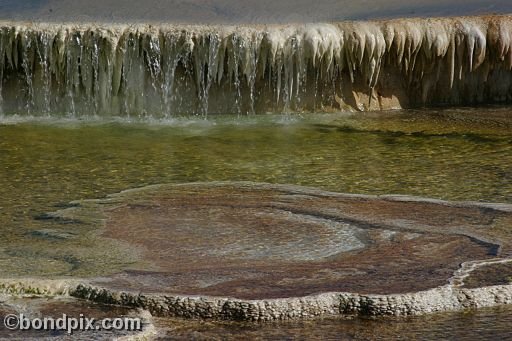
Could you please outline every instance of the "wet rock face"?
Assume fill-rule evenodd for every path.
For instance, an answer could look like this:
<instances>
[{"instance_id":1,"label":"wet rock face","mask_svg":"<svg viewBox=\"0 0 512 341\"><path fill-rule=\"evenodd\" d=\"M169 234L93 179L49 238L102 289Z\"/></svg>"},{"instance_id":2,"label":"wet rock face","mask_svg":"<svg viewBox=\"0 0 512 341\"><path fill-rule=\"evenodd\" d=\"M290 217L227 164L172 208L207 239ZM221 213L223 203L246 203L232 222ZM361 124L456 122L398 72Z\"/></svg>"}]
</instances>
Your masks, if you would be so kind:
<instances>
[{"instance_id":1,"label":"wet rock face","mask_svg":"<svg viewBox=\"0 0 512 341\"><path fill-rule=\"evenodd\" d=\"M11 22L0 22L0 75L3 111L33 114L61 112L82 115L94 113L105 115L146 114L158 117L187 113L244 113L278 111L375 110L446 104L502 103L511 101L510 88L512 84L512 20L509 15L434 19L402 19L386 21L348 22L330 24L214 26L187 25L59 24L31 24Z\"/></svg>"},{"instance_id":2,"label":"wet rock face","mask_svg":"<svg viewBox=\"0 0 512 341\"><path fill-rule=\"evenodd\" d=\"M289 186L236 183L220 184L166 185L125 192L89 209L105 215L106 221L103 236L123 241L140 251L140 264L110 277L94 280L96 284L115 289L159 293L232 297L243 299L264 299L302 296L327 292L352 292L372 294L407 293L445 285L464 261L491 259L507 249L495 233L504 219L510 220L511 213L493 208L397 197L379 197L344 195Z\"/></svg>"}]
</instances>

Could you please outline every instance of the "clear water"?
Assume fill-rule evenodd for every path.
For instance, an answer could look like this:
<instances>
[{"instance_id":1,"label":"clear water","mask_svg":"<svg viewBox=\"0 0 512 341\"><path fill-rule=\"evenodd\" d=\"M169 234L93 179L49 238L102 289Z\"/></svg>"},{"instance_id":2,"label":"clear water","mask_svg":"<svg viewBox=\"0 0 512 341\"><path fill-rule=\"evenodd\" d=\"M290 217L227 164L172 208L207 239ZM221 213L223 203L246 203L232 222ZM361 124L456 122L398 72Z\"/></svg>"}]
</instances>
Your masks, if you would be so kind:
<instances>
[{"instance_id":1,"label":"clear water","mask_svg":"<svg viewBox=\"0 0 512 341\"><path fill-rule=\"evenodd\" d=\"M90 236L90 226L70 223L53 226L40 215L58 209L72 200L98 198L126 189L161 183L240 180L303 185L341 192L373 194L405 194L453 200L473 200L493 202L512 202L512 111L506 108L429 111L410 111L374 114L274 115L242 117L219 117L206 120L185 118L168 121L119 121L33 120L5 115L0 131L0 223L2 227L0 257L2 276L18 274L44 275L67 274L84 274L108 271L113 265L94 256L96 239ZM12 258L24 265L13 267ZM49 265L37 264L42 259L48 259ZM112 262L117 262L117 256L112 256Z\"/></svg>"},{"instance_id":2,"label":"clear water","mask_svg":"<svg viewBox=\"0 0 512 341\"><path fill-rule=\"evenodd\" d=\"M340 192L375 194L405 194L453 200L472 200L492 202L512 202L512 107L430 110L359 114L271 115L241 117L179 118L169 121L133 120L123 119L107 121L92 118L85 120L41 118L33 119L11 115L2 116L0 127L0 276L94 276L114 272L133 261L122 246L98 237L96 227L82 222L46 220L44 214L67 206L71 200L98 198L130 188L161 183L180 183L197 181L238 180L304 185ZM455 318L463 322L467 315L461 314ZM492 314L498 318L502 312Z\"/></svg>"}]
</instances>

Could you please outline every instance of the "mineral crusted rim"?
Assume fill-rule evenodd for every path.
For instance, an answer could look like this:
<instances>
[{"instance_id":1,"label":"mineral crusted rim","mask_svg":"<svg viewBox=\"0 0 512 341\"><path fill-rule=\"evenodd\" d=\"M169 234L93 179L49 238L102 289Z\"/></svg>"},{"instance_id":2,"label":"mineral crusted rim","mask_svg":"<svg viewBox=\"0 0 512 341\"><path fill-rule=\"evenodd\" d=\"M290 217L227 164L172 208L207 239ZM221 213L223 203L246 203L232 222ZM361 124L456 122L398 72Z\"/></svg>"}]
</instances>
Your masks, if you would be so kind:
<instances>
[{"instance_id":1,"label":"mineral crusted rim","mask_svg":"<svg viewBox=\"0 0 512 341\"><path fill-rule=\"evenodd\" d=\"M421 315L430 313L454 311L472 308L489 307L512 303L512 284L491 286L469 289L461 288L464 277L474 270L476 262L469 264L463 264L449 284L428 290L401 294L378 295L341 292L330 292L300 297L273 299L247 300L225 297L173 295L156 293L146 294L129 291L118 291L89 284L87 280L74 279L50 280L26 279L0 279L0 291L9 295L34 297L35 296L68 296L104 304L111 304L143 309L150 312L152 316L255 321L288 320L340 315L383 316L389 315L396 316ZM512 262L512 259L496 259L479 265Z\"/></svg>"}]
</instances>

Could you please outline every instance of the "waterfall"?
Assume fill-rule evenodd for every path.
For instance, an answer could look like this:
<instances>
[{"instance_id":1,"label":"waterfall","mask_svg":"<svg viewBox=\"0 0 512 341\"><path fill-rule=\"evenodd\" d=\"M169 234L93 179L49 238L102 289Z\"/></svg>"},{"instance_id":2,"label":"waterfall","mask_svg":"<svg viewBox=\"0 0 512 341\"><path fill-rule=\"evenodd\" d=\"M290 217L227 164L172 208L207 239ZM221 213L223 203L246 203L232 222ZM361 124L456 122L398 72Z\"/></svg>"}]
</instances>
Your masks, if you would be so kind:
<instances>
[{"instance_id":1,"label":"waterfall","mask_svg":"<svg viewBox=\"0 0 512 341\"><path fill-rule=\"evenodd\" d=\"M0 109L4 114L11 113L38 115L128 115L162 117L186 114L236 113L241 114L292 111L299 112L353 110L378 110L435 105L457 105L512 102L512 16L481 16L475 17L416 19L315 24L216 26L155 24L115 24L0 22Z\"/></svg>"}]
</instances>

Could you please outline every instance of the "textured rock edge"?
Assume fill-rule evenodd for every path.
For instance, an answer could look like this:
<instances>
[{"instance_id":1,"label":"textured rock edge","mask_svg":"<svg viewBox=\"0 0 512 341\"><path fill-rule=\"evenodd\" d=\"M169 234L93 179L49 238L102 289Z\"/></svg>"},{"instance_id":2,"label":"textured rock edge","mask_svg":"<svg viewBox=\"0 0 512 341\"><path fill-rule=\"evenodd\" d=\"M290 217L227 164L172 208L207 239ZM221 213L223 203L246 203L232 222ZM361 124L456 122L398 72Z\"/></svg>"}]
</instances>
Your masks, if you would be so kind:
<instances>
[{"instance_id":1,"label":"textured rock edge","mask_svg":"<svg viewBox=\"0 0 512 341\"><path fill-rule=\"evenodd\" d=\"M381 295L340 292L331 292L299 297L276 299L247 300L225 297L175 295L116 290L94 285L87 280L72 280L6 279L0 280L0 291L8 295L25 297L44 296L67 296L99 303L117 305L147 310L152 316L255 321L287 320L340 315L385 316L406 316L494 306L508 304L512 304L512 284L481 287L469 289L460 287L463 277L468 274L463 270L472 271L475 267L465 263L449 284L431 289L412 293ZM508 259L500 259L492 262L508 262L512 260Z\"/></svg>"}]
</instances>

